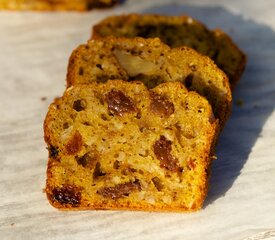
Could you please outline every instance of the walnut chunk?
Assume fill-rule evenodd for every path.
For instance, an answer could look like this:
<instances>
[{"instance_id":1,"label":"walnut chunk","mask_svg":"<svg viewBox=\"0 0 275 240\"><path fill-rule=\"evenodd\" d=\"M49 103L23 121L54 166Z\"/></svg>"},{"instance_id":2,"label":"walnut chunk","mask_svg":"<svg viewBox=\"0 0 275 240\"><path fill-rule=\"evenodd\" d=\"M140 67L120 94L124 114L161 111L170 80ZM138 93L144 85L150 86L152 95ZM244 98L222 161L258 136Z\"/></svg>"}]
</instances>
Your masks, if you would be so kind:
<instances>
[{"instance_id":1,"label":"walnut chunk","mask_svg":"<svg viewBox=\"0 0 275 240\"><path fill-rule=\"evenodd\" d=\"M97 192L97 193L105 198L110 198L114 200L118 199L122 197L128 196L131 192L136 191L141 191L141 186L138 180L135 180L137 181L120 184L119 184L113 187L106 187L100 188Z\"/></svg>"},{"instance_id":2,"label":"walnut chunk","mask_svg":"<svg viewBox=\"0 0 275 240\"><path fill-rule=\"evenodd\" d=\"M173 157L171 153L172 149L172 142L164 137L165 136L160 136L160 139L156 141L154 145L153 146L153 150L158 160L160 160L160 167L161 167L173 172L178 172L182 169L178 166L178 160L174 157Z\"/></svg>"},{"instance_id":3,"label":"walnut chunk","mask_svg":"<svg viewBox=\"0 0 275 240\"><path fill-rule=\"evenodd\" d=\"M106 96L107 101L108 105L108 109L110 113L115 115L122 116L127 113L136 112L137 110L134 103L131 98L130 98L123 93L122 91L114 89L112 89Z\"/></svg>"},{"instance_id":4,"label":"walnut chunk","mask_svg":"<svg viewBox=\"0 0 275 240\"><path fill-rule=\"evenodd\" d=\"M63 205L71 205L72 207L76 207L80 205L81 199L81 193L77 187L70 185L63 185L62 187L58 187L53 189L51 197L53 201L58 202Z\"/></svg>"},{"instance_id":5,"label":"walnut chunk","mask_svg":"<svg viewBox=\"0 0 275 240\"><path fill-rule=\"evenodd\" d=\"M148 76L155 75L160 71L160 67L156 64L150 61L144 59L138 56L135 56L128 53L126 51L115 49L113 52L122 68L127 72L130 77L134 77L140 75L146 75Z\"/></svg>"},{"instance_id":6,"label":"walnut chunk","mask_svg":"<svg viewBox=\"0 0 275 240\"><path fill-rule=\"evenodd\" d=\"M150 107L153 113L154 113L167 118L168 117L172 114L174 113L174 105L173 103L169 101L167 97L161 95L154 92L151 92L150 94L151 102Z\"/></svg>"},{"instance_id":7,"label":"walnut chunk","mask_svg":"<svg viewBox=\"0 0 275 240\"><path fill-rule=\"evenodd\" d=\"M68 155L73 155L80 151L81 148L83 144L83 140L81 134L77 131L76 131L73 136L67 143L65 146L66 150Z\"/></svg>"}]
</instances>

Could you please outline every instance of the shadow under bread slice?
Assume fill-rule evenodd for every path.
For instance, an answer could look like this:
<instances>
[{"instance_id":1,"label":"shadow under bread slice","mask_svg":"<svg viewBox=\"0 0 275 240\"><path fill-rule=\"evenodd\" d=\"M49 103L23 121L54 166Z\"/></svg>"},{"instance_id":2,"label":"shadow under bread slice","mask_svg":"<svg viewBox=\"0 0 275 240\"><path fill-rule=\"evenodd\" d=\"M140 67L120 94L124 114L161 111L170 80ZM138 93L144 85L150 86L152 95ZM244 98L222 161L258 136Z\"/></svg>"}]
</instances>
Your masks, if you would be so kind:
<instances>
[{"instance_id":1,"label":"shadow under bread slice","mask_svg":"<svg viewBox=\"0 0 275 240\"><path fill-rule=\"evenodd\" d=\"M160 38L163 42L171 47L176 47L187 46L192 48L204 55L206 55L213 59L218 66L227 74L232 89L234 89L244 70L246 62L246 56L237 46L228 35L220 30L210 30L202 23L188 16L167 16L144 14L131 14L127 15L121 15L108 17L94 26L92 38L99 38L109 36L111 35L117 37L126 37L130 38L137 37L152 38L156 37Z\"/></svg>"},{"instance_id":2,"label":"shadow under bread slice","mask_svg":"<svg viewBox=\"0 0 275 240\"><path fill-rule=\"evenodd\" d=\"M176 81L182 82L189 90L193 90L197 92L208 99L212 106L215 115L220 121L222 128L231 112L231 103L232 99L230 87L227 76L217 67L211 59L198 53L193 49L185 47L171 49L157 38L153 39L133 38L121 38L107 37L107 38L89 41L88 43L80 46L72 53L69 63L67 77L67 86L86 83L96 82L104 82L110 79L120 79L130 81L134 79L143 81L147 87L152 88L163 82Z\"/></svg>"},{"instance_id":3,"label":"shadow under bread slice","mask_svg":"<svg viewBox=\"0 0 275 240\"><path fill-rule=\"evenodd\" d=\"M93 83L86 85L78 85L72 86L66 90L63 96L50 105L44 124L45 140L48 146L49 156L47 175L46 191L49 201L54 207L67 210L90 209L115 209L157 211L194 211L200 209L207 194L210 165L217 132L218 121L214 118L211 107L207 100L195 92L189 92L180 82L166 82L150 90L141 82L129 82L117 80L113 80L106 83Z\"/></svg>"}]
</instances>

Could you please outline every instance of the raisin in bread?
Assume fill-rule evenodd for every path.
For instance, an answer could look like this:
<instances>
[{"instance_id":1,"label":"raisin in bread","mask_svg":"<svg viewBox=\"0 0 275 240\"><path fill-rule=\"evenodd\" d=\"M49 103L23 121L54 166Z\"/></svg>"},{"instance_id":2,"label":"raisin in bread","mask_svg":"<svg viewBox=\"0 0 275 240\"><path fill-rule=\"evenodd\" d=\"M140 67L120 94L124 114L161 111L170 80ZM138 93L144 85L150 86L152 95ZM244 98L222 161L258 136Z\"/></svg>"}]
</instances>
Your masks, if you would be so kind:
<instances>
[{"instance_id":1,"label":"raisin in bread","mask_svg":"<svg viewBox=\"0 0 275 240\"><path fill-rule=\"evenodd\" d=\"M210 101L215 115L220 121L222 127L231 113L231 103L232 99L230 87L227 77L214 63L211 59L198 53L193 49L185 47L171 49L171 48L161 42L158 38L153 39L133 38L135 39L107 37L107 38L89 41L88 43L80 46L72 53L69 63L67 77L67 86L78 84L89 83L95 81L104 82L109 79L119 79L132 81L132 79L141 80L150 88L154 87L163 82L174 81L179 81L185 84L188 89L193 90L204 96Z\"/></svg>"},{"instance_id":2,"label":"raisin in bread","mask_svg":"<svg viewBox=\"0 0 275 240\"><path fill-rule=\"evenodd\" d=\"M93 38L105 37L111 35L118 37L127 37L132 38L138 36L148 38L158 37L165 43L171 47L189 46L204 55L206 55L213 59L218 66L226 73L229 78L232 90L240 78L245 67L246 61L246 55L237 47L229 36L220 30L211 31L204 25L200 22L187 16L168 16L152 15L130 14L131 15L112 16L105 19L93 27Z\"/></svg>"},{"instance_id":3,"label":"raisin in bread","mask_svg":"<svg viewBox=\"0 0 275 240\"><path fill-rule=\"evenodd\" d=\"M69 0L1 0L0 3L0 9L19 10L71 10L82 11L89 10L93 8L110 7L117 3L119 1L115 0L77 0L73 1Z\"/></svg>"},{"instance_id":4,"label":"raisin in bread","mask_svg":"<svg viewBox=\"0 0 275 240\"><path fill-rule=\"evenodd\" d=\"M68 88L62 98L57 99L51 104L44 124L45 138L49 152L46 191L50 203L55 207L62 209L123 209L153 211L193 211L201 208L207 192L209 171L213 149L217 133L217 121L207 100L194 92L188 92L180 82L169 82L161 84L154 89L148 90L142 82L134 81L130 83L125 81L113 80L106 83L93 83L86 85L78 85Z\"/></svg>"}]
</instances>

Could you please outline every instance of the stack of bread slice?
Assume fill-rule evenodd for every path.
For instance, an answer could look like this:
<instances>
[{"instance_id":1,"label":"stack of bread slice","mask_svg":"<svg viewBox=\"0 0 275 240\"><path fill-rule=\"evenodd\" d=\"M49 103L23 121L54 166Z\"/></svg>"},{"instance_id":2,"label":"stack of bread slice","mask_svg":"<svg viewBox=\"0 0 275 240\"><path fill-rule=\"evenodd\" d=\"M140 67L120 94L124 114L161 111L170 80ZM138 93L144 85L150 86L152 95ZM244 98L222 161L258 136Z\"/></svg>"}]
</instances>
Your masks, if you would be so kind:
<instances>
[{"instance_id":1,"label":"stack of bread slice","mask_svg":"<svg viewBox=\"0 0 275 240\"><path fill-rule=\"evenodd\" d=\"M68 64L67 87L62 97L55 100L50 106L44 124L45 139L49 152L46 191L50 203L55 207L62 209L119 209L153 211L194 211L201 208L207 193L210 169L218 136L230 114L232 98L228 76L209 58L186 46L170 47L158 38L143 38L133 36L130 25L133 25L131 21L122 21L117 27L123 29L124 36L111 36L117 29L109 26L109 18L96 27L95 39L90 40L73 51ZM113 30L105 36L99 35L101 27ZM143 22L144 15L133 15L138 18ZM200 42L195 34L193 38ZM128 30L130 38L126 38Z\"/></svg>"},{"instance_id":2,"label":"stack of bread slice","mask_svg":"<svg viewBox=\"0 0 275 240\"><path fill-rule=\"evenodd\" d=\"M157 37L163 42L172 48L184 46L190 47L194 49L198 52L211 58L217 65L221 69L225 72L228 77L232 89L234 89L244 70L246 63L246 57L245 55L232 40L229 36L220 29L210 30L202 23L188 16L167 16L144 14L132 14L128 15L111 16L105 19L93 27L93 38L99 38L109 36L133 38L136 37L152 38Z\"/></svg>"}]
</instances>

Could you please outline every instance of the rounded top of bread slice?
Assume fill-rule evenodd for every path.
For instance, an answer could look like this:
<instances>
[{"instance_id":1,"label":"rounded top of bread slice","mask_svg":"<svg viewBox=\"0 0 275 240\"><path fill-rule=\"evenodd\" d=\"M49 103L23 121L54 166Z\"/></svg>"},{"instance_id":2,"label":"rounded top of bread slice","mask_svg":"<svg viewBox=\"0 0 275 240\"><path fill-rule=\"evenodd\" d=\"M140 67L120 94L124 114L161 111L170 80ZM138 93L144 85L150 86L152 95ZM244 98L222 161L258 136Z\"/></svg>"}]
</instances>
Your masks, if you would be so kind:
<instances>
[{"instance_id":1,"label":"rounded top of bread slice","mask_svg":"<svg viewBox=\"0 0 275 240\"><path fill-rule=\"evenodd\" d=\"M66 209L74 208L91 209L95 208L126 209L180 211L193 211L201 208L207 192L208 173L217 134L217 122L213 115L212 109L207 100L195 92L189 92L180 82L169 82L163 83L152 89L148 89L142 82L130 82L113 80L105 83L93 83L85 85L76 85L67 89L62 98L56 99L49 109L44 125L45 140L49 150L49 157L46 192L51 203L56 207Z\"/></svg>"},{"instance_id":2,"label":"rounded top of bread slice","mask_svg":"<svg viewBox=\"0 0 275 240\"><path fill-rule=\"evenodd\" d=\"M68 68L67 79L67 83L68 87L72 85L90 83L94 81L104 82L110 79L120 79L130 81L134 79L143 81L147 87L152 88L163 82L176 81L182 82L188 89L193 90L197 92L208 99L212 106L215 115L220 121L222 127L231 113L231 103L232 99L231 92L227 76L217 67L211 59L198 53L194 50L187 47L176 48L172 49L161 42L158 38L153 39L133 38L135 39L107 37L108 38L88 41L88 43L79 46L71 55Z\"/></svg>"},{"instance_id":3,"label":"rounded top of bread slice","mask_svg":"<svg viewBox=\"0 0 275 240\"><path fill-rule=\"evenodd\" d=\"M148 14L131 14L127 15L110 16L104 19L93 27L92 38L99 38L109 36L122 37L126 37L130 38L137 37L152 38L156 37L160 38L163 42L171 47L176 47L187 46L192 48L204 55L206 55L213 59L218 66L228 75L232 90L240 78L246 63L246 56L236 45L228 35L220 30L210 30L202 23L188 16L168 16Z\"/></svg>"}]
</instances>

